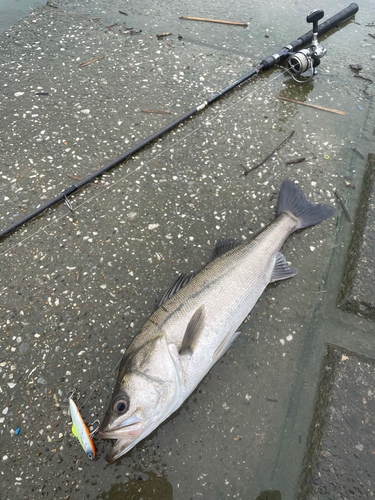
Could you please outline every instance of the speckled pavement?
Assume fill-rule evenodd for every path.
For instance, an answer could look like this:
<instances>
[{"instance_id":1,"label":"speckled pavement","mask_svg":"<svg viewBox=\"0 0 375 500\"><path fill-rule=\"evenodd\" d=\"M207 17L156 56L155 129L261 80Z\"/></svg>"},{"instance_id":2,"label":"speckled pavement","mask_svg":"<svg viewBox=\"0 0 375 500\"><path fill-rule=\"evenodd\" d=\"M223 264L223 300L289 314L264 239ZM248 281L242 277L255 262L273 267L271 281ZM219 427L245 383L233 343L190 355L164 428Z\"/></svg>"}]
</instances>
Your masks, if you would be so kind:
<instances>
[{"instance_id":1,"label":"speckled pavement","mask_svg":"<svg viewBox=\"0 0 375 500\"><path fill-rule=\"evenodd\" d=\"M0 471L2 498L130 499L312 499L349 498L348 489L339 485L350 482L356 498L373 498L374 487L374 321L337 306L369 154L374 154L374 88L370 81L358 78L348 64L362 63L360 75L374 80L374 41L368 35L375 13L370 3L364 4L353 21L323 40L328 51L314 80L299 86L279 67L252 80L70 198L74 213L61 203L0 242ZM60 8L41 6L0 37L1 132L0 225L2 229L73 184L230 83L291 40L306 32L306 6L286 2L281 10L271 2L235 5L229 17L225 3L199 9L200 3L145 4L140 8L131 3L107 5L59 2ZM109 405L120 357L152 310L156 300L180 274L199 270L209 259L217 239L235 237L246 241L274 218L278 190L286 176L296 181L311 200L336 206L337 215L320 225L295 233L283 247L284 256L300 272L295 278L269 286L242 326L242 334L178 411L129 453L109 466L103 458L110 444L94 438L97 459L89 461L71 431L67 397L72 389L84 419L93 431ZM248 28L179 21L179 15L195 15L250 23ZM294 129L296 134L272 158L245 178L241 173L262 160ZM280 96L347 112L339 115L278 100ZM331 0L325 5L326 19L345 6ZM354 222L348 222L333 191L338 190ZM158 39L155 34L171 31L172 35ZM303 156L303 163L286 163Z\"/></svg>"}]
</instances>

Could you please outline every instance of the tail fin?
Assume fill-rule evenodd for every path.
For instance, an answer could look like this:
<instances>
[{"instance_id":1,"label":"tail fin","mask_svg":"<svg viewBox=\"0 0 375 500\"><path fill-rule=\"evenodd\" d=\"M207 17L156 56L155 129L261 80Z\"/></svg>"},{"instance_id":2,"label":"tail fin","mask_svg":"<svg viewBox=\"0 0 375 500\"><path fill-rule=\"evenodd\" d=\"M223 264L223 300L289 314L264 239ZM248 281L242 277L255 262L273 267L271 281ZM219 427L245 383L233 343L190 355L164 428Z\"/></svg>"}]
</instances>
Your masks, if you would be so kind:
<instances>
[{"instance_id":1,"label":"tail fin","mask_svg":"<svg viewBox=\"0 0 375 500\"><path fill-rule=\"evenodd\" d=\"M317 224L327 219L333 215L336 210L332 207L322 204L314 204L310 202L300 188L293 181L286 179L282 184L279 195L277 211L278 215L283 212L289 212L299 219L297 229L303 228Z\"/></svg>"}]
</instances>

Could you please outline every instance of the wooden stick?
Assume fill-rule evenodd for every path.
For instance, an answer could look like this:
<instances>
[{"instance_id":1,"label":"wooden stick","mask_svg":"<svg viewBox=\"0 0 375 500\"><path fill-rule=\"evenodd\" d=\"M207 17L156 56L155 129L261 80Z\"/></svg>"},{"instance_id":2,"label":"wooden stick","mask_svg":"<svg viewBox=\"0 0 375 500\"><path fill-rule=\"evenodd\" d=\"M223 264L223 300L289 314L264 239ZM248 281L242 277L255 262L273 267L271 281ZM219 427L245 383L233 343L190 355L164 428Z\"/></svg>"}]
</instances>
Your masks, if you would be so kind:
<instances>
[{"instance_id":1,"label":"wooden stick","mask_svg":"<svg viewBox=\"0 0 375 500\"><path fill-rule=\"evenodd\" d=\"M294 129L285 140L278 146L261 162L253 167L252 167L244 172L242 175L243 176L247 175L247 174L256 169L262 165L276 152L288 141L289 141L295 132Z\"/></svg>"},{"instance_id":2,"label":"wooden stick","mask_svg":"<svg viewBox=\"0 0 375 500\"><path fill-rule=\"evenodd\" d=\"M216 20L204 18L192 17L185 16L181 16L179 19L193 20L198 21L209 22L226 24L243 26L246 27L249 25L245 23L232 22L228 21Z\"/></svg>"},{"instance_id":3,"label":"wooden stick","mask_svg":"<svg viewBox=\"0 0 375 500\"><path fill-rule=\"evenodd\" d=\"M322 110L338 114L342 115L346 115L347 113L342 111L331 109L303 102L287 98L279 96L277 97L282 100L299 104L311 107Z\"/></svg>"},{"instance_id":4,"label":"wooden stick","mask_svg":"<svg viewBox=\"0 0 375 500\"><path fill-rule=\"evenodd\" d=\"M299 163L305 161L306 158L302 158L302 157L297 159L291 160L285 163L288 165Z\"/></svg>"},{"instance_id":5,"label":"wooden stick","mask_svg":"<svg viewBox=\"0 0 375 500\"><path fill-rule=\"evenodd\" d=\"M93 60L89 61L85 63L80 64L80 67L82 67L86 65L90 64L99 60L105 57L104 55L102 56L101 56Z\"/></svg>"},{"instance_id":6,"label":"wooden stick","mask_svg":"<svg viewBox=\"0 0 375 500\"><path fill-rule=\"evenodd\" d=\"M167 33L162 33L155 35L158 37L163 37L167 36L172 35L172 32L165 32Z\"/></svg>"},{"instance_id":7,"label":"wooden stick","mask_svg":"<svg viewBox=\"0 0 375 500\"><path fill-rule=\"evenodd\" d=\"M73 179L78 180L83 180L81 179L83 178L79 177L69 174L67 174L67 176Z\"/></svg>"},{"instance_id":8,"label":"wooden stick","mask_svg":"<svg viewBox=\"0 0 375 500\"><path fill-rule=\"evenodd\" d=\"M356 148L354 147L352 147L352 150L357 154L363 159L365 159L364 155Z\"/></svg>"},{"instance_id":9,"label":"wooden stick","mask_svg":"<svg viewBox=\"0 0 375 500\"><path fill-rule=\"evenodd\" d=\"M67 176L75 180L83 180L81 179L83 178L79 177L69 174L67 174ZM89 183L99 187L105 187L102 184L93 182L91 182Z\"/></svg>"},{"instance_id":10,"label":"wooden stick","mask_svg":"<svg viewBox=\"0 0 375 500\"><path fill-rule=\"evenodd\" d=\"M373 80L369 79L371 78L365 77L361 75L354 74L354 77L360 78L362 79L370 82L373 83Z\"/></svg>"},{"instance_id":11,"label":"wooden stick","mask_svg":"<svg viewBox=\"0 0 375 500\"><path fill-rule=\"evenodd\" d=\"M158 111L142 109L141 111L143 112L150 113L167 114L173 114L169 111Z\"/></svg>"},{"instance_id":12,"label":"wooden stick","mask_svg":"<svg viewBox=\"0 0 375 500\"><path fill-rule=\"evenodd\" d=\"M348 211L345 205L337 191L334 191L334 193L344 212L349 222L352 222L352 220Z\"/></svg>"}]
</instances>

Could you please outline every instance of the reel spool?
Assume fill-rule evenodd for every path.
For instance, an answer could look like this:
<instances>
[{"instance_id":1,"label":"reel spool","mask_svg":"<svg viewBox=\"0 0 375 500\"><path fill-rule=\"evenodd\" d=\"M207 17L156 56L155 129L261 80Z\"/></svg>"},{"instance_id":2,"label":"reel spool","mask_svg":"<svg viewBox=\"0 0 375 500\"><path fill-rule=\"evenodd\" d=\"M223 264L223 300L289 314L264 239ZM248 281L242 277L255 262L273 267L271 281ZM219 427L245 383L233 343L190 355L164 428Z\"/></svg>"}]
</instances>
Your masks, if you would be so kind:
<instances>
[{"instance_id":1,"label":"reel spool","mask_svg":"<svg viewBox=\"0 0 375 500\"><path fill-rule=\"evenodd\" d=\"M317 67L320 63L321 58L326 54L326 49L318 43L318 22L324 15L324 11L320 9L311 11L307 16L305 20L309 23L313 23L313 36L312 45L290 55L289 59L287 61L287 70L294 80L299 83L304 83L308 81L317 74ZM307 80L299 80L295 77L302 75L311 69L311 74Z\"/></svg>"}]
</instances>

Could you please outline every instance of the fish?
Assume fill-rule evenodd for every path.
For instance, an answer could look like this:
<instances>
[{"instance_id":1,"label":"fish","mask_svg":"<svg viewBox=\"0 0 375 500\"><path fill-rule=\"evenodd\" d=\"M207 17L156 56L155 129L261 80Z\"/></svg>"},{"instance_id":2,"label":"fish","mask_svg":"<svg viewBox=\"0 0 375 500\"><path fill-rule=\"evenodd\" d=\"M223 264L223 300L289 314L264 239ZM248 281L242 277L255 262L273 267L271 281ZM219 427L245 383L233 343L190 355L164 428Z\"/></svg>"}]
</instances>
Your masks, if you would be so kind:
<instances>
[{"instance_id":1,"label":"fish","mask_svg":"<svg viewBox=\"0 0 375 500\"><path fill-rule=\"evenodd\" d=\"M211 368L227 351L240 333L238 329L269 283L290 278L296 275L298 271L288 265L280 249L287 238L296 230L317 224L331 217L335 212L335 208L322 204L314 204L309 201L297 184L287 178L282 184L278 198L277 215L273 222L249 242L243 243L236 240L220 240L217 244L211 261L199 272L190 276L182 274L158 302L157 307L131 342L121 361L110 404L99 428L99 438L115 440L112 449L106 454L106 461L110 463L125 454L175 412L198 385Z\"/></svg>"},{"instance_id":2,"label":"fish","mask_svg":"<svg viewBox=\"0 0 375 500\"><path fill-rule=\"evenodd\" d=\"M70 413L71 415L73 425L72 426L72 430L73 434L77 437L81 445L85 451L89 459L92 460L94 459L96 454L94 444L92 440L88 429L81 416L77 406L73 399L69 398Z\"/></svg>"}]
</instances>

